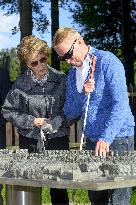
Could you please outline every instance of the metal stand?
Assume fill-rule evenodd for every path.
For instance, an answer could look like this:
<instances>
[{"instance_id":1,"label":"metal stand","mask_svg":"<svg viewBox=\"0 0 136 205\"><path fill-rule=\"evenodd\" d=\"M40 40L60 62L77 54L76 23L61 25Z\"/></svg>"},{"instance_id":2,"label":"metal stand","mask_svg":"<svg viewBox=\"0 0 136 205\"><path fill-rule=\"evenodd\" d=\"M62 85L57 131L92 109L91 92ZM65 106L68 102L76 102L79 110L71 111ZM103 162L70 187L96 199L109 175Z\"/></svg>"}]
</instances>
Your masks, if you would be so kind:
<instances>
[{"instance_id":1,"label":"metal stand","mask_svg":"<svg viewBox=\"0 0 136 205\"><path fill-rule=\"evenodd\" d=\"M38 187L21 186L17 185L6 185L6 205L42 205L41 194L42 188Z\"/></svg>"}]
</instances>

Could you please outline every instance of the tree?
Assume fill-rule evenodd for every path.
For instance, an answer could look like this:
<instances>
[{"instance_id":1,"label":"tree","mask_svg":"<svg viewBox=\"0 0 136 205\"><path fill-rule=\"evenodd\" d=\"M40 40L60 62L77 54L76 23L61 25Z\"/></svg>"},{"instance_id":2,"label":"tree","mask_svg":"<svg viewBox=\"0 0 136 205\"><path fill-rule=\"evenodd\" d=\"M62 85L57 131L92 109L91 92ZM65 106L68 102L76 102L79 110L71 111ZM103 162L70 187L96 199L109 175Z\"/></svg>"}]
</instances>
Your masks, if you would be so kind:
<instances>
[{"instance_id":1,"label":"tree","mask_svg":"<svg viewBox=\"0 0 136 205\"><path fill-rule=\"evenodd\" d=\"M32 33L32 29L34 28L41 33L44 33L47 29L48 24L49 26L49 22L45 13L44 14L42 10L43 6L43 0L22 0L1 0L0 3L0 9L5 11L5 15L12 15L13 13L18 14L19 14L20 11L20 21L18 27L13 27L12 33L14 34L20 30L24 29L23 31L22 38L25 34ZM27 30L29 29L29 33L28 31L24 31L25 29ZM31 27L29 28L28 28L28 24ZM30 19L25 19L28 17ZM32 16L31 14L32 11Z\"/></svg>"},{"instance_id":2,"label":"tree","mask_svg":"<svg viewBox=\"0 0 136 205\"><path fill-rule=\"evenodd\" d=\"M21 39L26 36L29 35L33 34L32 33L33 28L32 15L32 6L31 1L25 0L18 0L18 5L20 17L20 25L19 23L20 27Z\"/></svg>"},{"instance_id":3,"label":"tree","mask_svg":"<svg viewBox=\"0 0 136 205\"><path fill-rule=\"evenodd\" d=\"M130 82L134 87L134 62L133 58L134 50L133 46L132 31L131 13L131 9L130 0L124 0L126 1L121 0L122 12L122 44L122 48L123 60L125 67L126 71L127 83L129 86Z\"/></svg>"},{"instance_id":4,"label":"tree","mask_svg":"<svg viewBox=\"0 0 136 205\"><path fill-rule=\"evenodd\" d=\"M59 27L59 4L58 6L59 2L58 0L51 0L51 37L52 37L51 39L53 40L53 37L56 31ZM57 55L53 48L52 49L52 55L51 57L52 67L57 68L55 69L60 70L60 63L58 59Z\"/></svg>"},{"instance_id":5,"label":"tree","mask_svg":"<svg viewBox=\"0 0 136 205\"><path fill-rule=\"evenodd\" d=\"M12 82L16 80L19 75L20 77L21 71L20 66L18 62L19 61L17 61L14 59L12 59L10 64L10 68L9 73L10 79Z\"/></svg>"},{"instance_id":6,"label":"tree","mask_svg":"<svg viewBox=\"0 0 136 205\"><path fill-rule=\"evenodd\" d=\"M19 12L20 16L20 20L19 24L20 28L20 35L21 33L20 39L21 39L26 36L29 35L33 34L32 33L33 28L32 15L32 5L31 1L25 0L17 0L18 4ZM25 69L23 65L21 68L21 72L24 73ZM15 61L13 65L16 67L16 63Z\"/></svg>"},{"instance_id":7,"label":"tree","mask_svg":"<svg viewBox=\"0 0 136 205\"><path fill-rule=\"evenodd\" d=\"M68 0L67 3L69 7L69 9L73 14L74 23L75 21L79 26L79 30L85 38L86 41L94 46L96 46L99 48L105 48L109 50L116 51L117 47L118 49L121 44L121 41L119 35L120 31L118 30L120 29L118 23L117 19L121 19L121 7L119 7L120 3L120 2L115 0L115 1L108 0L104 1L100 0L93 0L89 1L83 0L75 0L75 5L73 9L73 5L69 4L70 1Z\"/></svg>"},{"instance_id":8,"label":"tree","mask_svg":"<svg viewBox=\"0 0 136 205\"><path fill-rule=\"evenodd\" d=\"M78 24L80 29L78 29L82 34L87 42L92 45L98 48L103 49L109 50L117 54L121 49L121 53L124 60L127 77L127 84L129 85L130 81L133 85L133 77L134 65L132 62L132 58L134 63L135 59L136 61L135 52L136 42L135 38L136 28L135 24L136 22L136 4L135 0L106 0L107 1L99 0L93 0L89 1L83 0L75 0L75 4L74 8L70 0L65 0L69 7L69 10L73 13L73 17L74 21ZM129 55L129 59L127 59Z\"/></svg>"},{"instance_id":9,"label":"tree","mask_svg":"<svg viewBox=\"0 0 136 205\"><path fill-rule=\"evenodd\" d=\"M10 49L4 49L0 50L0 54L1 58L0 60L0 64L2 67L3 69L5 65L8 69L10 78L11 81L15 81L17 77L21 74L21 70L19 60L17 56L16 49L14 48ZM8 62L7 60L8 58ZM5 83L6 85L6 82Z\"/></svg>"},{"instance_id":10,"label":"tree","mask_svg":"<svg viewBox=\"0 0 136 205\"><path fill-rule=\"evenodd\" d=\"M28 35L31 35L33 30L33 26L39 31L44 32L47 28L48 23L46 15L42 13L42 5L40 0L38 2L34 0L33 1L29 0L10 0L4 1L2 0L0 3L0 7L3 9L7 8L7 15L11 15L13 13L19 13L20 15L19 28L14 27L13 29L13 33L16 33L20 28L20 32L21 34L20 39ZM25 69L23 66L21 69L22 73L26 70ZM37 19L37 17L38 13L39 15ZM34 15L36 12L36 16Z\"/></svg>"}]
</instances>

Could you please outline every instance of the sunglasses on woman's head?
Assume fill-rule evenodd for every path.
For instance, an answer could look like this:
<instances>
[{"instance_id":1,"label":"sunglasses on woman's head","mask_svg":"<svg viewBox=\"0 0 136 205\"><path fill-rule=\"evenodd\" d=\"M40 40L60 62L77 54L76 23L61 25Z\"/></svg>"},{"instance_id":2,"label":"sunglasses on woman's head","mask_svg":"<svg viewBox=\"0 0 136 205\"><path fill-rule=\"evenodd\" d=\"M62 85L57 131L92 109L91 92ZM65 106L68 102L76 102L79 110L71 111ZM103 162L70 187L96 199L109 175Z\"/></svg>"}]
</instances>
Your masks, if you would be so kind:
<instances>
[{"instance_id":1,"label":"sunglasses on woman's head","mask_svg":"<svg viewBox=\"0 0 136 205\"><path fill-rule=\"evenodd\" d=\"M42 63L45 63L47 59L46 57L42 57L40 60L36 61L34 61L31 63L29 64L33 67L35 67L40 63L38 62Z\"/></svg>"},{"instance_id":2,"label":"sunglasses on woman's head","mask_svg":"<svg viewBox=\"0 0 136 205\"><path fill-rule=\"evenodd\" d=\"M73 42L73 43L71 47L67 53L66 53L62 56L58 56L58 59L62 61L68 60L69 59L73 56L74 44L76 43L77 39Z\"/></svg>"}]
</instances>

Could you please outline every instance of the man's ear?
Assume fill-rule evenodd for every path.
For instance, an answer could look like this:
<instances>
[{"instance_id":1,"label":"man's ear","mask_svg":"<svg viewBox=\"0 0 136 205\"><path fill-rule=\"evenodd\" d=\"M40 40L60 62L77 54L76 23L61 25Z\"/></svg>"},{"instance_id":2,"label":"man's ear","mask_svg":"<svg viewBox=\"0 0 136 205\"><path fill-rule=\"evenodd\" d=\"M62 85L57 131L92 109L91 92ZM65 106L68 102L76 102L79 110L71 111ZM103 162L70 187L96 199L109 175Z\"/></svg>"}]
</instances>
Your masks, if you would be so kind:
<instances>
[{"instance_id":1,"label":"man's ear","mask_svg":"<svg viewBox=\"0 0 136 205\"><path fill-rule=\"evenodd\" d=\"M83 41L84 40L80 37L78 40L78 44L81 45Z\"/></svg>"}]
</instances>

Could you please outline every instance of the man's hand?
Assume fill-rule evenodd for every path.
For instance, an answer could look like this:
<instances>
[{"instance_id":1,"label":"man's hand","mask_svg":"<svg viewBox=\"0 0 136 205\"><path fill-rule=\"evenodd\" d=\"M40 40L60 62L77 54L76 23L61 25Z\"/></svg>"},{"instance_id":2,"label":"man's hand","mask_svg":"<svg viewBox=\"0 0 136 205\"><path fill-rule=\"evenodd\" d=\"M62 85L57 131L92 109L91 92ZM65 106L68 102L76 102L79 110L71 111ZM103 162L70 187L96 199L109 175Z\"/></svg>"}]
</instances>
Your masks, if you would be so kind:
<instances>
[{"instance_id":1,"label":"man's hand","mask_svg":"<svg viewBox=\"0 0 136 205\"><path fill-rule=\"evenodd\" d=\"M109 155L109 143L105 141L99 141L96 143L95 152L95 156L104 156L105 157Z\"/></svg>"},{"instance_id":2,"label":"man's hand","mask_svg":"<svg viewBox=\"0 0 136 205\"><path fill-rule=\"evenodd\" d=\"M40 128L43 124L45 122L45 118L35 118L34 121L34 126Z\"/></svg>"},{"instance_id":3,"label":"man's hand","mask_svg":"<svg viewBox=\"0 0 136 205\"><path fill-rule=\"evenodd\" d=\"M85 93L88 94L91 92L93 92L95 87L95 83L94 79L90 79L86 81L83 88Z\"/></svg>"}]
</instances>

